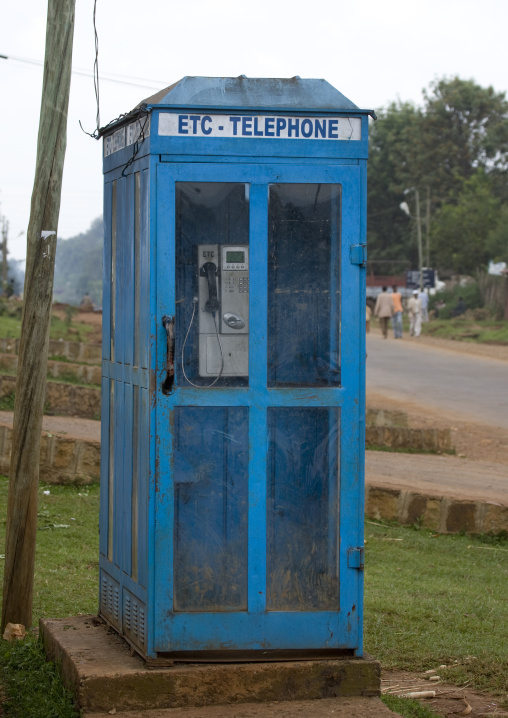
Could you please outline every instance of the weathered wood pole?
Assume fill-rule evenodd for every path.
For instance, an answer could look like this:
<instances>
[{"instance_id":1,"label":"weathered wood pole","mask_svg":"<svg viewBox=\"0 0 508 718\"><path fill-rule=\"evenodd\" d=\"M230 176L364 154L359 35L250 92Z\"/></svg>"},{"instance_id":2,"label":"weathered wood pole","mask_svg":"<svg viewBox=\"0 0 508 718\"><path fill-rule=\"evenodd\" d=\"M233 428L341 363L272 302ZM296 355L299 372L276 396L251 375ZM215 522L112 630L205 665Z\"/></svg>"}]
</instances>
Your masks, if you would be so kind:
<instances>
[{"instance_id":1,"label":"weathered wood pole","mask_svg":"<svg viewBox=\"0 0 508 718\"><path fill-rule=\"evenodd\" d=\"M66 145L67 116L70 87L75 5L75 0L48 0L45 61L35 175L27 237L27 253L22 322L13 427L7 518L1 632L9 621L31 627L38 494L39 458L44 401L56 247L63 167Z\"/></svg>"}]
</instances>

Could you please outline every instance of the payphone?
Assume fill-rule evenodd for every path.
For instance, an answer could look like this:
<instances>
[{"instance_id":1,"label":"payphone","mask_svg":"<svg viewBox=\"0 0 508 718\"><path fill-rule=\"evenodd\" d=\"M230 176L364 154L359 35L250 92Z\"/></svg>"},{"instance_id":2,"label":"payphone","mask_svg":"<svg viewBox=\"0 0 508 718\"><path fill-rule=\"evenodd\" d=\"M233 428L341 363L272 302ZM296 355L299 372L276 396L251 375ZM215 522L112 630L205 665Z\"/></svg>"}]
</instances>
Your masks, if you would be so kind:
<instances>
[{"instance_id":1,"label":"payphone","mask_svg":"<svg viewBox=\"0 0 508 718\"><path fill-rule=\"evenodd\" d=\"M199 361L199 373L201 377L236 376L248 376L249 293L249 254L247 245L216 245L208 244L197 246L198 262Z\"/></svg>"}]
</instances>

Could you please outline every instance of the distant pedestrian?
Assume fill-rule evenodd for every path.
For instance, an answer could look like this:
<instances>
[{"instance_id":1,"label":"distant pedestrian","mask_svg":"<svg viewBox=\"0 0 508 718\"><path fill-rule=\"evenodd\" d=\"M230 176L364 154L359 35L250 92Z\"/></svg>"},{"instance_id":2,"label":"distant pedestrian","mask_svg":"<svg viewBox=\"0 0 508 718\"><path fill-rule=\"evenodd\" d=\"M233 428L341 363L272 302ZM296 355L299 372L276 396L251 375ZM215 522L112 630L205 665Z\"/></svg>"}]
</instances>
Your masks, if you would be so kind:
<instances>
[{"instance_id":1,"label":"distant pedestrian","mask_svg":"<svg viewBox=\"0 0 508 718\"><path fill-rule=\"evenodd\" d=\"M422 308L422 323L430 321L429 320L428 308L429 302L429 298L427 293L423 289L418 296L421 302Z\"/></svg>"},{"instance_id":2,"label":"distant pedestrian","mask_svg":"<svg viewBox=\"0 0 508 718\"><path fill-rule=\"evenodd\" d=\"M452 317L457 317L462 315L466 312L467 308L467 306L462 296L460 296L458 302L452 311Z\"/></svg>"},{"instance_id":3,"label":"distant pedestrian","mask_svg":"<svg viewBox=\"0 0 508 718\"><path fill-rule=\"evenodd\" d=\"M393 306L392 324L393 326L394 338L402 338L403 332L402 316L403 316L402 298L400 292L397 291L397 286L393 284L393 291L391 295Z\"/></svg>"},{"instance_id":4,"label":"distant pedestrian","mask_svg":"<svg viewBox=\"0 0 508 718\"><path fill-rule=\"evenodd\" d=\"M410 323L410 335L416 337L420 336L421 330L421 322L422 312L421 301L418 295L418 290L414 290L413 295L409 300L408 304L408 308Z\"/></svg>"},{"instance_id":5,"label":"distant pedestrian","mask_svg":"<svg viewBox=\"0 0 508 718\"><path fill-rule=\"evenodd\" d=\"M370 322L372 314L372 310L369 304L367 304L366 307L366 332L369 333L370 329Z\"/></svg>"},{"instance_id":6,"label":"distant pedestrian","mask_svg":"<svg viewBox=\"0 0 508 718\"><path fill-rule=\"evenodd\" d=\"M377 296L374 312L375 316L379 319L383 336L386 340L388 332L388 323L393 314L393 303L391 295L387 294L387 286L382 286L382 293Z\"/></svg>"}]
</instances>

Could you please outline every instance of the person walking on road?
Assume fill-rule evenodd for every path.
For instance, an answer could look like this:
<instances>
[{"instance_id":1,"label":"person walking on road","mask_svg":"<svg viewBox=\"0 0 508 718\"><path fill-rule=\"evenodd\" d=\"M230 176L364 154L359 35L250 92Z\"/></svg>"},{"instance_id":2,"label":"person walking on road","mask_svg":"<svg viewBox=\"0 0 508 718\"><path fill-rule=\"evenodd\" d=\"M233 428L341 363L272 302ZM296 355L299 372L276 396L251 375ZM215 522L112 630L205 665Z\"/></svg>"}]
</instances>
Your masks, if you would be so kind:
<instances>
[{"instance_id":1,"label":"person walking on road","mask_svg":"<svg viewBox=\"0 0 508 718\"><path fill-rule=\"evenodd\" d=\"M418 296L421 302L422 308L422 323L429 321L428 306L429 302L429 298L427 293L423 289Z\"/></svg>"},{"instance_id":2,"label":"person walking on road","mask_svg":"<svg viewBox=\"0 0 508 718\"><path fill-rule=\"evenodd\" d=\"M421 331L422 309L422 305L418 295L418 290L414 290L413 295L409 300L408 305L410 324L410 335L416 337L420 336Z\"/></svg>"},{"instance_id":3,"label":"person walking on road","mask_svg":"<svg viewBox=\"0 0 508 718\"><path fill-rule=\"evenodd\" d=\"M391 295L387 294L387 286L382 286L382 293L377 296L374 312L375 315L379 320L382 330L383 338L387 339L388 329L388 323L393 314L393 303Z\"/></svg>"},{"instance_id":4,"label":"person walking on road","mask_svg":"<svg viewBox=\"0 0 508 718\"><path fill-rule=\"evenodd\" d=\"M401 294L397 290L397 286L393 284L393 291L391 295L393 304L392 327L393 325L394 338L402 338L403 331L402 318L403 313L402 300Z\"/></svg>"},{"instance_id":5,"label":"person walking on road","mask_svg":"<svg viewBox=\"0 0 508 718\"><path fill-rule=\"evenodd\" d=\"M369 304L366 304L366 333L369 333L370 329L370 322L372 314L372 309Z\"/></svg>"}]
</instances>

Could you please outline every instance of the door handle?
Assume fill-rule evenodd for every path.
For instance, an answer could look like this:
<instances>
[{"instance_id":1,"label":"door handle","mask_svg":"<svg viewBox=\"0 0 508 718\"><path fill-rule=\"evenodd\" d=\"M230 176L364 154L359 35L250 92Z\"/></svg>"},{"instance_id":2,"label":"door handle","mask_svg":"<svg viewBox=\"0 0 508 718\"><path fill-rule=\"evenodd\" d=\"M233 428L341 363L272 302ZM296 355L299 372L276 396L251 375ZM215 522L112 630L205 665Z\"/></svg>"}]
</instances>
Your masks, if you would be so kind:
<instances>
[{"instance_id":1,"label":"door handle","mask_svg":"<svg viewBox=\"0 0 508 718\"><path fill-rule=\"evenodd\" d=\"M164 315L162 319L162 323L167 335L166 375L162 387L163 394L168 395L171 393L174 383L175 368L174 367L175 345L175 326L174 317L169 315Z\"/></svg>"}]
</instances>

